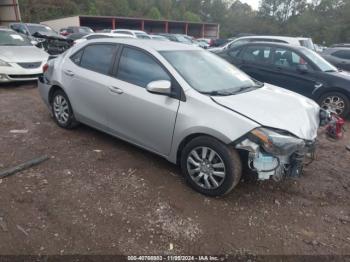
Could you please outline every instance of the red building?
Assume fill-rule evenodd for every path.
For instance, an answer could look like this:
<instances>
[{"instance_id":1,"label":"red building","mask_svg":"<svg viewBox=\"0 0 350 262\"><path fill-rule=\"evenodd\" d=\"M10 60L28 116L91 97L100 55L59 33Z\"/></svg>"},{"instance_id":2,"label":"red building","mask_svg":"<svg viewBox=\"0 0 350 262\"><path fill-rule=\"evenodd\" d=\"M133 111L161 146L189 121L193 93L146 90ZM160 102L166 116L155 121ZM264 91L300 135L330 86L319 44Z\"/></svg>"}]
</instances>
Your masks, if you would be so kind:
<instances>
[{"instance_id":1,"label":"red building","mask_svg":"<svg viewBox=\"0 0 350 262\"><path fill-rule=\"evenodd\" d=\"M219 24L215 23L197 22L176 21L170 20L159 20L138 18L111 16L87 16L83 15L81 16L70 17L40 22L49 26L56 30L69 26L87 26L96 31L104 29L116 29L120 28L125 29L142 30L148 33L171 33L186 34L198 38L219 38Z\"/></svg>"}]
</instances>

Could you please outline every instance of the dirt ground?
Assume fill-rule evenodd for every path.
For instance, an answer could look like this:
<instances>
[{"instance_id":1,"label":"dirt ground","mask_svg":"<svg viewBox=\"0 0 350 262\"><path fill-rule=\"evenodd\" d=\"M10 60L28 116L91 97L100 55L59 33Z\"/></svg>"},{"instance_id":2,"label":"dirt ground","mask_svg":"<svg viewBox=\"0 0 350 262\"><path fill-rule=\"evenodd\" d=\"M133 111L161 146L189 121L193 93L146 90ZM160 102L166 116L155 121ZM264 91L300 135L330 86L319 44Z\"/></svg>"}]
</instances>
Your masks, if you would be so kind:
<instances>
[{"instance_id":1,"label":"dirt ground","mask_svg":"<svg viewBox=\"0 0 350 262\"><path fill-rule=\"evenodd\" d=\"M318 159L305 169L303 177L278 183L271 181L260 182L242 181L234 192L223 198L207 198L186 186L178 168L159 157L83 125L72 131L64 130L56 126L40 98L34 83L20 86L0 86L0 169L12 166L41 155L49 155L50 159L42 164L7 178L0 180L0 254L134 254L146 255L173 254L299 254L350 254L350 152L345 150L345 144L350 144L350 134L346 132L345 139L336 142L320 137ZM11 130L28 130L28 133L11 133Z\"/></svg>"}]
</instances>

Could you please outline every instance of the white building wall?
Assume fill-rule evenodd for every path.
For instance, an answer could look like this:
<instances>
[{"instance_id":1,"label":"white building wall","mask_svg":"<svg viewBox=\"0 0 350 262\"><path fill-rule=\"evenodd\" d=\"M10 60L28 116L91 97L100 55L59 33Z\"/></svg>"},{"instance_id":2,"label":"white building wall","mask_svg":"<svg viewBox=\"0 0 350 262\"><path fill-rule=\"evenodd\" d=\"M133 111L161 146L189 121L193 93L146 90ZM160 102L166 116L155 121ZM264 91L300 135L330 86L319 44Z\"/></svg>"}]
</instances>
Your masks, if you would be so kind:
<instances>
[{"instance_id":1,"label":"white building wall","mask_svg":"<svg viewBox=\"0 0 350 262\"><path fill-rule=\"evenodd\" d=\"M40 22L40 24L43 24L49 26L55 30L55 31L59 31L62 28L70 26L80 26L79 16L73 16L75 17L70 17L58 19L45 21Z\"/></svg>"},{"instance_id":2,"label":"white building wall","mask_svg":"<svg viewBox=\"0 0 350 262\"><path fill-rule=\"evenodd\" d=\"M20 16L20 12L18 6L18 1L8 0L0 0L0 25L5 26L10 23L13 22L19 22L21 18ZM16 11L17 13L17 18L16 15Z\"/></svg>"}]
</instances>

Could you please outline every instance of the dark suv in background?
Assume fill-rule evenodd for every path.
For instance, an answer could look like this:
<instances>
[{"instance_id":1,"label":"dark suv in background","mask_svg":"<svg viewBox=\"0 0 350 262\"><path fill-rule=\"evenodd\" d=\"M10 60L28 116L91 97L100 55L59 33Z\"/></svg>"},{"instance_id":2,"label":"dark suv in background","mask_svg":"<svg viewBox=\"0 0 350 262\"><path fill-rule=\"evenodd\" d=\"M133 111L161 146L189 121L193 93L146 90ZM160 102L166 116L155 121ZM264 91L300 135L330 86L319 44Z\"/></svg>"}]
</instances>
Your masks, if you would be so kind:
<instances>
[{"instance_id":1,"label":"dark suv in background","mask_svg":"<svg viewBox=\"0 0 350 262\"><path fill-rule=\"evenodd\" d=\"M328 62L315 52L307 48L278 43L257 42L244 44L216 53L220 56L236 66L249 75L259 81L268 83L285 88L311 98L319 103L322 108L331 110L342 116L348 115L350 110L350 74L346 72L342 72ZM283 106L283 100L280 105Z\"/></svg>"},{"instance_id":2,"label":"dark suv in background","mask_svg":"<svg viewBox=\"0 0 350 262\"><path fill-rule=\"evenodd\" d=\"M340 69L348 71L350 71L350 48L348 47L331 47L333 48L328 48L321 53L322 57L323 57L328 61Z\"/></svg>"}]
</instances>

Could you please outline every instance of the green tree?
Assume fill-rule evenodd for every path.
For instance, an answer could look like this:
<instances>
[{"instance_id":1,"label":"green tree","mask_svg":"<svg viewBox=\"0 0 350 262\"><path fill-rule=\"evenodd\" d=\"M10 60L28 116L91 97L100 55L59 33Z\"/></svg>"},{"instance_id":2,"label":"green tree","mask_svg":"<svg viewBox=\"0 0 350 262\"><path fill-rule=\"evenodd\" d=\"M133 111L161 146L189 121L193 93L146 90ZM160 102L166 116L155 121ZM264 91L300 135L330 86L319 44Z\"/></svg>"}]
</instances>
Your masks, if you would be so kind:
<instances>
[{"instance_id":1,"label":"green tree","mask_svg":"<svg viewBox=\"0 0 350 262\"><path fill-rule=\"evenodd\" d=\"M201 20L200 16L196 14L189 11L186 11L183 16L183 20L193 22L200 22Z\"/></svg>"},{"instance_id":2,"label":"green tree","mask_svg":"<svg viewBox=\"0 0 350 262\"><path fill-rule=\"evenodd\" d=\"M158 8L156 7L152 7L149 11L147 15L148 18L155 19L161 19L161 14Z\"/></svg>"}]
</instances>

